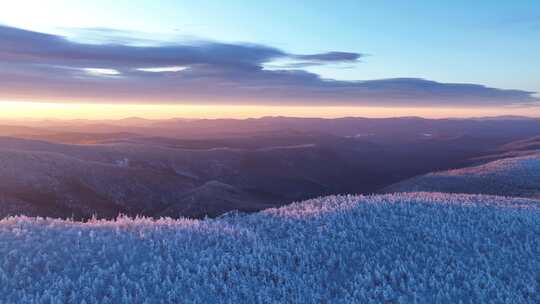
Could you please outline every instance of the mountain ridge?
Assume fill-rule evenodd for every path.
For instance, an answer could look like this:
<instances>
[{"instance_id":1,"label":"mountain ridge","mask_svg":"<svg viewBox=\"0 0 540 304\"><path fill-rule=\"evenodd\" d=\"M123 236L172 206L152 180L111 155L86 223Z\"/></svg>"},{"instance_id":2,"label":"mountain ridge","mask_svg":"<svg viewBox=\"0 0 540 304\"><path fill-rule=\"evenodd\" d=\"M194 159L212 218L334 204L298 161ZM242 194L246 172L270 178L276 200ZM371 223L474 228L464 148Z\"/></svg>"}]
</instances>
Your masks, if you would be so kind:
<instances>
[{"instance_id":1,"label":"mountain ridge","mask_svg":"<svg viewBox=\"0 0 540 304\"><path fill-rule=\"evenodd\" d=\"M251 214L231 213L217 219L196 220L163 218L159 219L120 217L113 221L92 219L84 223L66 220L22 217L10 217L0 220L0 253L5 262L0 264L0 303L39 302L43 300L60 302L67 297L74 302L99 303L108 302L138 302L142 298L168 303L212 303L226 301L233 303L282 303L295 299L302 303L324 302L341 303L485 303L497 299L504 303L534 303L540 301L537 276L540 266L537 258L540 229L540 202L536 200L490 196L434 193L411 193L367 196L331 196L292 204L284 207ZM30 276L33 284L25 284ZM40 275L30 275L39 270Z\"/></svg>"}]
</instances>

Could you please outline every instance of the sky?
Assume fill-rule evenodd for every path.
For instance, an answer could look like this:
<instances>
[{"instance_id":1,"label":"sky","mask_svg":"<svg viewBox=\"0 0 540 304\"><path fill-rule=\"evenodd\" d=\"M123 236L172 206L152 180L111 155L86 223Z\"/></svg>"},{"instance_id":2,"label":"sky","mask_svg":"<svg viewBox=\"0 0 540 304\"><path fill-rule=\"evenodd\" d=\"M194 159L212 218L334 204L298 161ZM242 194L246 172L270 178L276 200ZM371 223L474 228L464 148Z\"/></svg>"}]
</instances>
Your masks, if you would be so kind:
<instances>
[{"instance_id":1,"label":"sky","mask_svg":"<svg viewBox=\"0 0 540 304\"><path fill-rule=\"evenodd\" d=\"M91 117L127 115L161 117L184 116L218 117L223 116L245 117L271 115L318 116L389 116L412 115L436 117L453 116L502 115L508 114L540 116L540 38L540 2L536 1L274 1L108 1L59 0L38 1L19 0L6 2L0 12L0 108L0 117L26 116Z\"/></svg>"}]
</instances>

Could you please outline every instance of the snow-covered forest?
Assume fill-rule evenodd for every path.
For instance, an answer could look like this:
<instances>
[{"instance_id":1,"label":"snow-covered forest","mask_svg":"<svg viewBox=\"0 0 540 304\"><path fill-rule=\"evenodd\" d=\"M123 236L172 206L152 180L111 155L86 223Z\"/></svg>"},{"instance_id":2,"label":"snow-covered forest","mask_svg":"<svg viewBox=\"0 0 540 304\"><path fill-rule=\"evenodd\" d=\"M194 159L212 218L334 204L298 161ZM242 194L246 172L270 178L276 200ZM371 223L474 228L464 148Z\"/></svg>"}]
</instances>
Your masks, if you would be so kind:
<instances>
[{"instance_id":1,"label":"snow-covered forest","mask_svg":"<svg viewBox=\"0 0 540 304\"><path fill-rule=\"evenodd\" d=\"M173 219L119 218L115 221L96 220L85 223L51 219L20 217L4 218L0 223L0 303L293 303L540 303L540 202L535 200L489 196L430 193L410 193L373 196L332 196L248 215L231 213L219 218L201 220Z\"/></svg>"},{"instance_id":2,"label":"snow-covered forest","mask_svg":"<svg viewBox=\"0 0 540 304\"><path fill-rule=\"evenodd\" d=\"M476 166L468 167L452 170L431 173L400 182L386 188L386 192L414 192L421 191L434 192L467 193L477 193L497 195L519 197L540 198L540 154L536 153L531 155L501 159Z\"/></svg>"}]
</instances>

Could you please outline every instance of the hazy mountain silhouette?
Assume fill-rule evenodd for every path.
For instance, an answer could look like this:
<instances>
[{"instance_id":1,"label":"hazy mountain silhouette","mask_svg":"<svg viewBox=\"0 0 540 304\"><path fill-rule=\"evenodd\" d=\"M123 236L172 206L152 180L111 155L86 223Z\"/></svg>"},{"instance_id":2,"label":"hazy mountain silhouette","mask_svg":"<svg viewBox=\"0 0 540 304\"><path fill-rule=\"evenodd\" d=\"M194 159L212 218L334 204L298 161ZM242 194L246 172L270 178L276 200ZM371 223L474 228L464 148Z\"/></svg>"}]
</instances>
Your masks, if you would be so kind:
<instances>
[{"instance_id":1,"label":"hazy mountain silhouette","mask_svg":"<svg viewBox=\"0 0 540 304\"><path fill-rule=\"evenodd\" d=\"M540 123L534 119L507 120L509 119L431 120L418 118L374 119L359 118L321 119L269 117L258 119L236 120L174 120L157 121L134 118L117 121L69 121L53 120L22 123L0 128L1 134L12 136L0 138L1 176L6 182L0 187L1 215L22 214L86 218L93 215L112 217L119 213L153 216L214 216L233 210L254 211L320 196L343 193L373 193L404 180L431 172L469 166L511 156L531 154L537 146Z\"/></svg>"}]
</instances>

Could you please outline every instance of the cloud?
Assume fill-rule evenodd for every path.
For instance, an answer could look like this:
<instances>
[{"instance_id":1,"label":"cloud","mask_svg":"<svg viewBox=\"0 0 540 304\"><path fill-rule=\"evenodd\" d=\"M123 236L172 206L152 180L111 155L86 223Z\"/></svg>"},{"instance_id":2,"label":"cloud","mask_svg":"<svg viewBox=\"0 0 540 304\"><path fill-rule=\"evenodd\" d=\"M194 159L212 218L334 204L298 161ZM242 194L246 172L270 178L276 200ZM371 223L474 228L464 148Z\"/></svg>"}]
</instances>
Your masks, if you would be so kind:
<instances>
[{"instance_id":1,"label":"cloud","mask_svg":"<svg viewBox=\"0 0 540 304\"><path fill-rule=\"evenodd\" d=\"M34 32L0 25L0 100L32 100L53 99L92 102L202 103L249 104L419 106L466 106L532 104L539 102L532 92L492 88L475 84L442 83L418 78L405 78L359 81L342 81L325 79L302 68L315 65L348 65L357 63L364 54L334 51L315 54L292 54L280 49L263 45L244 43L226 43L211 41L196 41L147 45L134 45L123 39L113 39L106 43L85 43L69 40L61 36ZM266 68L279 61L287 62L286 66ZM96 29L103 35L104 30Z\"/></svg>"},{"instance_id":2,"label":"cloud","mask_svg":"<svg viewBox=\"0 0 540 304\"><path fill-rule=\"evenodd\" d=\"M84 68L83 71L84 71L91 75L100 76L115 76L120 75L120 71L119 73L118 71L113 69L95 68Z\"/></svg>"},{"instance_id":3,"label":"cloud","mask_svg":"<svg viewBox=\"0 0 540 304\"><path fill-rule=\"evenodd\" d=\"M324 53L307 55L290 55L285 58L284 57L264 65L270 69L298 69L313 66L319 66L327 64L353 64L358 63L361 58L365 56L364 54L347 52L338 52L337 51Z\"/></svg>"},{"instance_id":4,"label":"cloud","mask_svg":"<svg viewBox=\"0 0 540 304\"><path fill-rule=\"evenodd\" d=\"M82 67L93 66L121 69L140 68L151 66L165 66L207 64L222 66L234 66L257 65L274 58L288 56L280 50L268 47L255 45L242 45L208 42L196 42L190 45L136 46L116 44L85 44L70 41L62 37L0 26L0 40L2 44L0 48L2 59L12 62L61 65Z\"/></svg>"},{"instance_id":5,"label":"cloud","mask_svg":"<svg viewBox=\"0 0 540 304\"><path fill-rule=\"evenodd\" d=\"M117 44L121 45L144 46L160 45L164 41L168 40L170 38L166 35L160 35L153 33L143 33L104 27L93 27L89 28L58 28L59 31L67 34L70 41L91 44Z\"/></svg>"},{"instance_id":6,"label":"cloud","mask_svg":"<svg viewBox=\"0 0 540 304\"><path fill-rule=\"evenodd\" d=\"M325 53L308 55L297 55L292 57L299 59L316 62L354 62L360 59L363 55L358 53L342 52L332 51L334 52L329 52Z\"/></svg>"},{"instance_id":7,"label":"cloud","mask_svg":"<svg viewBox=\"0 0 540 304\"><path fill-rule=\"evenodd\" d=\"M169 66L167 67L161 67L145 68L141 68L137 69L138 71L149 72L161 73L168 72L179 72L187 69L187 67L177 66Z\"/></svg>"}]
</instances>

